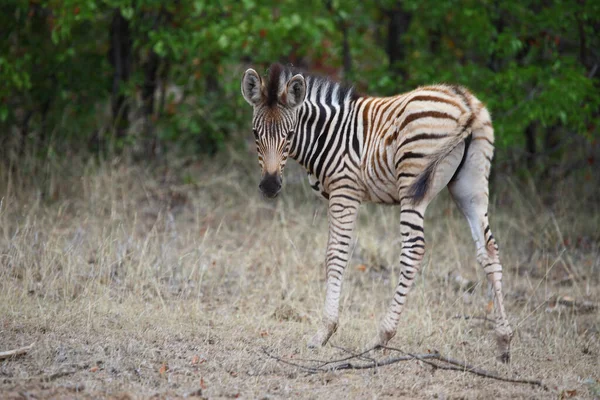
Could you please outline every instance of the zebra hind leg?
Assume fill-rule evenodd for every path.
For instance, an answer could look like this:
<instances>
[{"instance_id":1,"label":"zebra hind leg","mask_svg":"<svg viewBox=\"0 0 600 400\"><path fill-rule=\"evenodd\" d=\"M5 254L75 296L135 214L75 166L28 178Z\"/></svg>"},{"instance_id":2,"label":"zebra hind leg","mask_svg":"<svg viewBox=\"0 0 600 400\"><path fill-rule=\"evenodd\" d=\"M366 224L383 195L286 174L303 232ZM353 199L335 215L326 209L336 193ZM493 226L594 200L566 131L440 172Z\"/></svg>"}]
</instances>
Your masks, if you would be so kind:
<instances>
[{"instance_id":1,"label":"zebra hind leg","mask_svg":"<svg viewBox=\"0 0 600 400\"><path fill-rule=\"evenodd\" d=\"M420 268L425 251L424 223L424 217L427 206L443 188L447 186L461 162L465 147L463 142L454 148L437 166L427 192L421 202L414 204L409 200L402 202L401 207L401 220L402 250L400 258L401 269L399 282L396 288L394 296L380 325L378 334L372 343L372 347L384 346L396 333L401 313L414 280Z\"/></svg>"},{"instance_id":2,"label":"zebra hind leg","mask_svg":"<svg viewBox=\"0 0 600 400\"><path fill-rule=\"evenodd\" d=\"M448 185L450 192L456 203L468 221L477 250L477 259L486 274L488 281L492 287L496 323L495 330L500 360L507 363L510 359L510 344L513 334L512 329L508 321L504 306L502 287L502 267L499 257L499 249L490 229L488 219L488 185L489 157L484 156L491 145L487 142L480 140L474 140L469 149L468 155L462 168L455 179Z\"/></svg>"}]
</instances>

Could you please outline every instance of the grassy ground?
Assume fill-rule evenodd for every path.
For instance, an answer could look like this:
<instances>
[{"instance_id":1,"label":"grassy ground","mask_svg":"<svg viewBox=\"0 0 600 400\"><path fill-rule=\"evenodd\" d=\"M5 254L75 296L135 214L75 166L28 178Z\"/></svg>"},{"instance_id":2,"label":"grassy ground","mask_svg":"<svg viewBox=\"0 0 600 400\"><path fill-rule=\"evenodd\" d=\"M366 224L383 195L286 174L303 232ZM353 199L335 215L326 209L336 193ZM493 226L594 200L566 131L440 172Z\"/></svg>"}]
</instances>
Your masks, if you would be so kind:
<instances>
[{"instance_id":1,"label":"grassy ground","mask_svg":"<svg viewBox=\"0 0 600 400\"><path fill-rule=\"evenodd\" d=\"M600 396L600 319L594 306L600 302L600 215L596 188L580 188L567 182L555 185L550 207L541 201L535 189L500 176L492 194L491 223L502 252L506 301L511 322L516 329L511 365L497 364L492 326L483 319L488 311L487 289L466 223L445 193L429 208L426 223L427 255L398 332L390 345L415 353L435 351L508 377L542 379L549 389L497 381L462 372L437 370L417 360L364 371L341 371L311 374L264 356L263 348L286 360L318 359L327 360L348 356L340 347L356 351L368 343L392 295L399 271L399 212L395 207L367 206L361 211L357 244L346 273L340 327L328 346L317 351L306 349L306 342L316 328L324 298L325 278L323 263L327 231L325 204L314 197L297 166L288 167L284 192L275 202L262 199L257 190L258 168L255 160L233 154L221 160L154 168L117 161L98 163L71 156L67 162L24 162L11 173L4 166L0 171L0 352L35 343L27 355L0 361L0 398L56 397L93 398L104 395L118 398L197 396L212 398L596 398ZM384 358L393 354L378 352L373 357Z\"/></svg>"}]
</instances>

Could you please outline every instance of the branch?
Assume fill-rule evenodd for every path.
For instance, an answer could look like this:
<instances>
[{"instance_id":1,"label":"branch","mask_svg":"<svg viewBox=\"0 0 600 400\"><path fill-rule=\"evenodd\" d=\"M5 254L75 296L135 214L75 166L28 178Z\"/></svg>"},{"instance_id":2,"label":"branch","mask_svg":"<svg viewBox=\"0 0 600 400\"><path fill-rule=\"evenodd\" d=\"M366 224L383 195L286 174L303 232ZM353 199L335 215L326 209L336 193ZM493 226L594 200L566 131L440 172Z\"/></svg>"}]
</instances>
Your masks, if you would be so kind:
<instances>
[{"instance_id":1,"label":"branch","mask_svg":"<svg viewBox=\"0 0 600 400\"><path fill-rule=\"evenodd\" d=\"M26 354L26 353L34 347L35 343L32 343L31 345L20 348L7 351L3 352L0 352L0 360L6 359L8 358L15 357Z\"/></svg>"},{"instance_id":2,"label":"branch","mask_svg":"<svg viewBox=\"0 0 600 400\"><path fill-rule=\"evenodd\" d=\"M267 348L263 348L262 351L266 356L279 362L305 370L308 372L312 373L316 373L320 371L320 369L291 362L271 354L265 349Z\"/></svg>"},{"instance_id":3,"label":"branch","mask_svg":"<svg viewBox=\"0 0 600 400\"><path fill-rule=\"evenodd\" d=\"M382 366L390 365L395 363L417 359L423 361L430 358L437 360L438 354L420 354L416 355L408 354L410 355L396 357L380 360L376 360L374 364L354 364L350 363L340 364L333 367L329 370L356 370L376 368Z\"/></svg>"},{"instance_id":4,"label":"branch","mask_svg":"<svg viewBox=\"0 0 600 400\"><path fill-rule=\"evenodd\" d=\"M72 365L72 369L68 370L60 370L56 372L49 374L45 375L45 374L33 376L25 377L13 377L5 378L5 381L30 381L51 382L61 378L75 374L80 371L89 368L89 364L81 364L79 365Z\"/></svg>"},{"instance_id":5,"label":"branch","mask_svg":"<svg viewBox=\"0 0 600 400\"><path fill-rule=\"evenodd\" d=\"M374 347L370 348L360 353L355 353L350 350L340 346L338 346L331 344L331 346L335 348L343 351L351 355L343 359L337 360L336 361L336 362L340 362L349 360L355 358L357 358L364 361L368 361L372 363L377 363L377 362L374 358L365 356L367 354L371 351L377 349ZM325 365L330 364L329 362L324 364Z\"/></svg>"},{"instance_id":6,"label":"branch","mask_svg":"<svg viewBox=\"0 0 600 400\"><path fill-rule=\"evenodd\" d=\"M548 390L548 388L541 380L527 379L514 379L502 376L474 367L470 365L451 358L446 357L438 354L438 360L454 365L459 367L444 366L446 367L442 369L449 369L463 371L472 373L480 376L494 379L507 382L529 384L542 387L543 389Z\"/></svg>"},{"instance_id":7,"label":"branch","mask_svg":"<svg viewBox=\"0 0 600 400\"><path fill-rule=\"evenodd\" d=\"M451 358L443 356L436 352L434 359L451 364L450 366L437 364L423 359L418 355L413 355L409 353L413 357L433 366L436 368L447 370L453 370L473 373L480 376L507 382L530 384L539 386L547 390L547 386L540 380L522 379L515 379L504 377L488 371L481 369ZM402 352L402 350L388 347L382 347L386 349Z\"/></svg>"},{"instance_id":8,"label":"branch","mask_svg":"<svg viewBox=\"0 0 600 400\"><path fill-rule=\"evenodd\" d=\"M310 373L326 372L340 370L355 370L375 368L379 366L384 366L403 361L409 361L415 359L415 355L397 357L380 360L373 359L371 363L359 363L355 364L343 361L358 359L366 353L370 352L375 349L372 348L361 353L355 354L345 358L327 361L317 360L307 360L311 362L318 362L321 364L316 366L303 365L283 359L270 353L264 348L262 350L264 354L270 358L288 365L302 369ZM418 356L424 359L429 358L435 358L437 354L423 354ZM326 368L325 367L332 364L337 364Z\"/></svg>"},{"instance_id":9,"label":"branch","mask_svg":"<svg viewBox=\"0 0 600 400\"><path fill-rule=\"evenodd\" d=\"M72 375L78 372L81 369L76 369L72 370L60 371L49 375L37 377L33 377L36 378L40 379L40 381L45 382L50 382L58 379L64 377Z\"/></svg>"},{"instance_id":10,"label":"branch","mask_svg":"<svg viewBox=\"0 0 600 400\"><path fill-rule=\"evenodd\" d=\"M404 354L402 356L392 357L384 359L379 359L367 358L369 362L349 362L352 360L357 360L366 359L365 355L375 349L374 348L358 353L354 353L341 347L334 346L352 355L344 358L327 361L319 360L304 360L318 365L305 365L289 361L269 353L265 348L261 349L266 356L279 362L302 369L312 374L322 372L327 372L341 370L357 370L372 369L405 361L418 360L430 365L436 369L468 372L483 377L507 382L516 383L528 384L541 387L545 390L549 389L541 380L527 379L514 379L481 369L468 364L442 355L437 352L424 354L415 354L407 353L400 349L391 347L382 346L380 348ZM431 361L435 360L445 364Z\"/></svg>"},{"instance_id":11,"label":"branch","mask_svg":"<svg viewBox=\"0 0 600 400\"><path fill-rule=\"evenodd\" d=\"M454 319L459 319L472 320L476 319L477 320L481 320L485 322L495 323L496 321L493 320L484 316L479 316L461 315L459 314L454 316Z\"/></svg>"}]
</instances>

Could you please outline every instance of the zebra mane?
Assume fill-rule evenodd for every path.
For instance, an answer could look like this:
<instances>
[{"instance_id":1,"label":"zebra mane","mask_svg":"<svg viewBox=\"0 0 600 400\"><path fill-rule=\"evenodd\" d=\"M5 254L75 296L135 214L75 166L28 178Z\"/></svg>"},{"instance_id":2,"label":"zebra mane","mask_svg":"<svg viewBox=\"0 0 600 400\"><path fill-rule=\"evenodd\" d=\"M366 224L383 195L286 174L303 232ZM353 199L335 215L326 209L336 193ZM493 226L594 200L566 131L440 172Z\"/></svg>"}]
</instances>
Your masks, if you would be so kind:
<instances>
[{"instance_id":1,"label":"zebra mane","mask_svg":"<svg viewBox=\"0 0 600 400\"><path fill-rule=\"evenodd\" d=\"M278 101L279 95L287 82L291 77L297 74L304 76L307 86L307 99L315 91L320 94L322 90L326 90L325 94L325 98L330 100L333 103L342 103L348 99L355 100L360 97L356 92L352 86L348 86L326 77L309 73L293 67L284 66L278 63L273 63L268 70L268 80L266 85L267 91L266 103L268 107L272 107L276 105ZM335 98L332 97L335 92Z\"/></svg>"}]
</instances>

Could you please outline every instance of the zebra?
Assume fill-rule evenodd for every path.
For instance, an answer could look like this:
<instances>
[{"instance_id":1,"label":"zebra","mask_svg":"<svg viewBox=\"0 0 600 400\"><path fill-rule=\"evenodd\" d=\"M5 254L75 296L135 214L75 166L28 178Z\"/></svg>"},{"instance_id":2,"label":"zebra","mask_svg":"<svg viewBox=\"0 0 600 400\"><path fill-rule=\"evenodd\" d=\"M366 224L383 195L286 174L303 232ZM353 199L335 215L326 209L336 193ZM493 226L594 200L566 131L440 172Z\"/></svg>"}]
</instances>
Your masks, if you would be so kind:
<instances>
[{"instance_id":1,"label":"zebra","mask_svg":"<svg viewBox=\"0 0 600 400\"><path fill-rule=\"evenodd\" d=\"M243 97L253 108L252 127L262 173L259 188L267 198L276 198L282 187L283 171L288 157L292 157L307 170L310 185L317 195L328 201L329 233L326 254L326 293L322 322L308 343L309 347L323 347L338 327L339 305L343 275L348 262L359 206L364 202L400 205L400 232L402 240L399 281L391 302L372 343L373 347L385 346L396 333L401 312L425 253L424 216L427 206L444 187L448 188L455 202L468 221L477 251L477 260L483 269L492 288L495 317L495 332L500 361L508 362L510 358L510 344L513 334L504 306L502 287L502 270L498 246L488 223L488 183L494 148L494 134L490 115L484 104L464 87L444 84L420 87L410 92L390 97L373 97L360 95L352 88L322 77L302 72L274 63L264 79L253 69L246 70L242 77L241 88Z\"/></svg>"}]
</instances>

